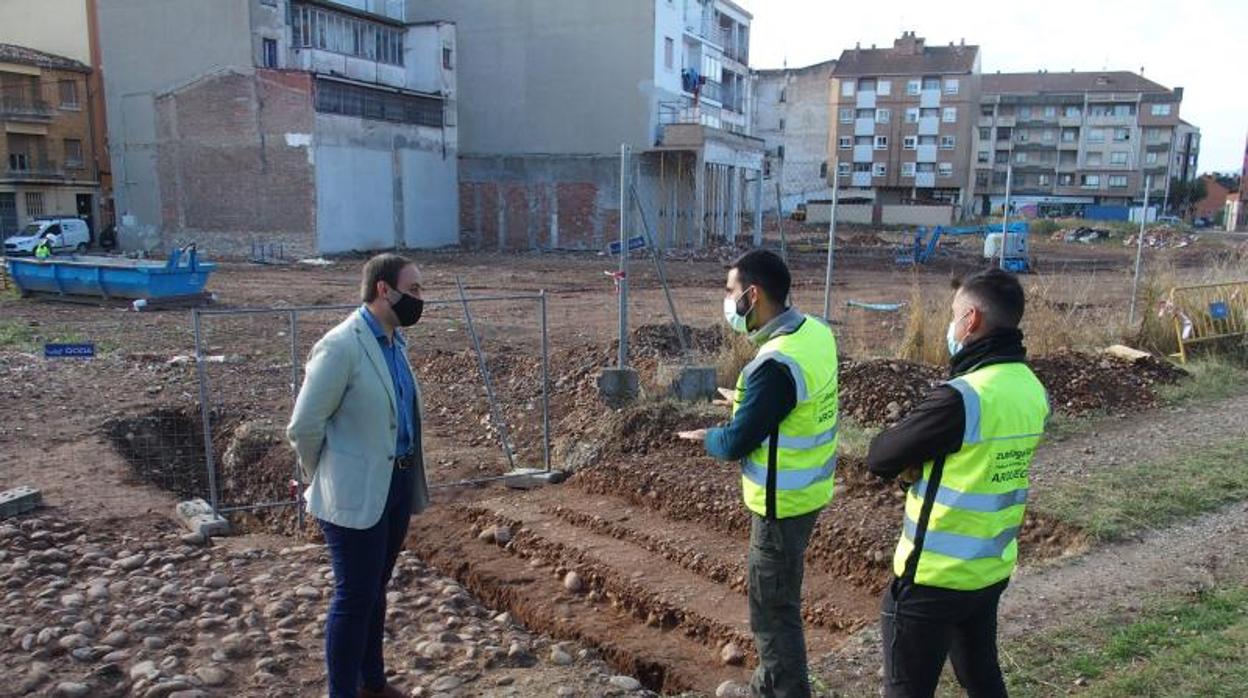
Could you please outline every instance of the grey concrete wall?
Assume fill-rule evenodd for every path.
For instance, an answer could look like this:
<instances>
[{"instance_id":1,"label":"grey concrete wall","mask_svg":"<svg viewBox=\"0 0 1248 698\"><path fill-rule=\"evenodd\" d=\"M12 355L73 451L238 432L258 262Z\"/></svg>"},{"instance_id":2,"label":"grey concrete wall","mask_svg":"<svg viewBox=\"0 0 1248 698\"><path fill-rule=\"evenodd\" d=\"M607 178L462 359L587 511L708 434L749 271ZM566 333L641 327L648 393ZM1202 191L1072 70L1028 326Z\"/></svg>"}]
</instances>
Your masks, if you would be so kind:
<instances>
[{"instance_id":1,"label":"grey concrete wall","mask_svg":"<svg viewBox=\"0 0 1248 698\"><path fill-rule=\"evenodd\" d=\"M133 224L120 226L120 243L125 247L151 249L159 245L160 199L155 150L155 95L171 90L202 75L230 67L252 66L250 0L98 0L99 29L117 215L120 221Z\"/></svg>"},{"instance_id":2,"label":"grey concrete wall","mask_svg":"<svg viewBox=\"0 0 1248 698\"><path fill-rule=\"evenodd\" d=\"M630 0L626 2L574 0L408 0L408 21L449 20L457 26L460 145L464 155L563 154L616 154L624 141L639 149L652 145L651 115L654 74L654 0Z\"/></svg>"},{"instance_id":3,"label":"grey concrete wall","mask_svg":"<svg viewBox=\"0 0 1248 698\"><path fill-rule=\"evenodd\" d=\"M768 152L774 155L778 146L784 146L784 159L773 158L771 176L767 182L771 188L764 199L764 210L773 211L776 205L774 186L776 179L780 180L784 211L791 212L799 203L830 197L831 190L823 173L824 162L830 170L833 165L828 156L830 73L833 67L827 63L806 68L783 71L768 71L758 75L755 94L755 136L765 139ZM783 90L784 101L779 101Z\"/></svg>"}]
</instances>

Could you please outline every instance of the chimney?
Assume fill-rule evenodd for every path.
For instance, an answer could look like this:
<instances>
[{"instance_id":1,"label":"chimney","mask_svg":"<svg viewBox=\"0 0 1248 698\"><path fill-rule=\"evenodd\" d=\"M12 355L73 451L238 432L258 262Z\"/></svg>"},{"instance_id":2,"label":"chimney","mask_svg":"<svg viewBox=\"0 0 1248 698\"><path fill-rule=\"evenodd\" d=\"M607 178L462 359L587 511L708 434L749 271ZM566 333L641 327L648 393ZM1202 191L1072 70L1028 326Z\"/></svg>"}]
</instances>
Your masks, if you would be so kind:
<instances>
[{"instance_id":1,"label":"chimney","mask_svg":"<svg viewBox=\"0 0 1248 698\"><path fill-rule=\"evenodd\" d=\"M913 55L921 54L923 51L925 40L916 36L914 31L903 32L903 36L894 41L894 49L906 54Z\"/></svg>"},{"instance_id":2,"label":"chimney","mask_svg":"<svg viewBox=\"0 0 1248 698\"><path fill-rule=\"evenodd\" d=\"M1182 101L1184 93L1184 87L1174 87L1172 92L1177 101Z\"/></svg>"}]
</instances>

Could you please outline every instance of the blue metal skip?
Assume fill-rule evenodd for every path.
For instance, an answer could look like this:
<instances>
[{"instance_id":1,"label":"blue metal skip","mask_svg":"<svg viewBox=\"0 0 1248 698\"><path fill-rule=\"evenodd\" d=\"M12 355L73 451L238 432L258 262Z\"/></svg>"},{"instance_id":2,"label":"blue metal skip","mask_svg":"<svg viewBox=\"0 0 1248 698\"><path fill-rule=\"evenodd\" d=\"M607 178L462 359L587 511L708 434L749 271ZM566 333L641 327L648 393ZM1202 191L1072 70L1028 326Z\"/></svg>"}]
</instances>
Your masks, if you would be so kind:
<instances>
[{"instance_id":1,"label":"blue metal skip","mask_svg":"<svg viewBox=\"0 0 1248 698\"><path fill-rule=\"evenodd\" d=\"M9 258L7 262L10 276L22 294L37 292L130 299L150 299L193 295L203 291L208 277L215 268L213 263L199 262L196 249L191 246L173 252L166 262L94 256L54 257L46 260Z\"/></svg>"}]
</instances>

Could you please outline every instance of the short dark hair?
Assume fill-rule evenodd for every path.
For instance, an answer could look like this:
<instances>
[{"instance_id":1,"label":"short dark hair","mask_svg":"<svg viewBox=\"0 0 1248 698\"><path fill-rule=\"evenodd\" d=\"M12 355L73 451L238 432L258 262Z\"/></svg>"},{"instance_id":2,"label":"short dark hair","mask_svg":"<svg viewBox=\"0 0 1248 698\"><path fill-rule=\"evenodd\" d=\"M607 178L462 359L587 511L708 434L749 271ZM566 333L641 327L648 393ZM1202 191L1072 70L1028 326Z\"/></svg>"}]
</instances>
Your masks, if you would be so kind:
<instances>
[{"instance_id":1,"label":"short dark hair","mask_svg":"<svg viewBox=\"0 0 1248 698\"><path fill-rule=\"evenodd\" d=\"M992 268L973 273L953 281L953 288L971 297L985 314L988 326L993 329L1013 329L1019 326L1025 310L1025 293L1016 275L997 268Z\"/></svg>"},{"instance_id":2,"label":"short dark hair","mask_svg":"<svg viewBox=\"0 0 1248 698\"><path fill-rule=\"evenodd\" d=\"M791 274L785 262L774 252L759 249L746 252L730 265L729 269L736 269L743 287L754 285L762 288L770 299L782 306L787 306L791 285Z\"/></svg>"},{"instance_id":3,"label":"short dark hair","mask_svg":"<svg viewBox=\"0 0 1248 698\"><path fill-rule=\"evenodd\" d=\"M393 288L397 289L400 275L403 269L409 265L413 264L413 261L401 255L393 253L383 253L370 258L363 267L361 291L361 298L364 303L370 303L378 297L377 282L383 281Z\"/></svg>"}]
</instances>

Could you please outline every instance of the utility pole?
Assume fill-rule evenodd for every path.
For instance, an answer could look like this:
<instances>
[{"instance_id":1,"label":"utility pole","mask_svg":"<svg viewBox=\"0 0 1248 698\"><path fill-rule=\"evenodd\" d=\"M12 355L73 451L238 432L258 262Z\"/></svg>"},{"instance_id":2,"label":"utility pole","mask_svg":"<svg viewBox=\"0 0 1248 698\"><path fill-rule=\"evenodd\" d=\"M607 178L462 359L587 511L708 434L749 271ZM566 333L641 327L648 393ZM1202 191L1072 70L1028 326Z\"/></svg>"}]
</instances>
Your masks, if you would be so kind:
<instances>
[{"instance_id":1,"label":"utility pole","mask_svg":"<svg viewBox=\"0 0 1248 698\"><path fill-rule=\"evenodd\" d=\"M1005 200L1003 208L1002 229L1001 246L999 267L1004 270L1006 267L1006 262L1008 238L1008 224L1010 204L1012 180L1012 163L1007 165L1007 171Z\"/></svg>"},{"instance_id":2,"label":"utility pole","mask_svg":"<svg viewBox=\"0 0 1248 698\"><path fill-rule=\"evenodd\" d=\"M1128 326L1134 325L1142 256L1143 243L1147 218L1148 205L1152 179L1151 175L1146 177L1145 182L1143 204L1141 211L1140 229L1137 240L1137 252L1135 261Z\"/></svg>"}]
</instances>

